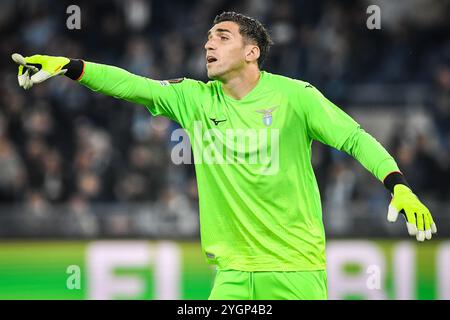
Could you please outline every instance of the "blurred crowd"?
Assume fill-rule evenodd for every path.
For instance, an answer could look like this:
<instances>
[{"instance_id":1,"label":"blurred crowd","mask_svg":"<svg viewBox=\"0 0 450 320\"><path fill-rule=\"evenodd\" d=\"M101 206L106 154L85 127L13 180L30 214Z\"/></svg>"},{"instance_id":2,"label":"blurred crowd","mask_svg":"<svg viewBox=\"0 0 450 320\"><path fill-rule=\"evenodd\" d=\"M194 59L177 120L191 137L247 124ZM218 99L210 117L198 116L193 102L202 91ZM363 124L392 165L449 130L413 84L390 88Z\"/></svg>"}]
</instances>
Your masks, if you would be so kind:
<instances>
[{"instance_id":1,"label":"blurred crowd","mask_svg":"<svg viewBox=\"0 0 450 320\"><path fill-rule=\"evenodd\" d=\"M264 0L219 1L207 0L185 1L178 0L162 1L105 1L1 0L0 5L0 75L3 80L0 84L0 208L10 208L20 204L25 216L45 217L54 208L67 208L59 211L75 222L65 226L68 233L102 234L102 227L91 213L102 204L114 204L117 208L138 203L148 203L149 215L136 213L133 222L115 219L110 226L125 234L132 226L151 229L150 212L164 212L182 227L185 221L195 221L198 208L194 169L191 165L175 166L170 159L172 145L170 134L178 125L162 117L152 117L145 108L94 93L63 76L25 92L17 86L16 65L8 58L14 52L30 55L37 53L66 56L119 66L137 74L156 79L167 79L185 76L206 81L203 44L215 15L225 10L238 11L258 18L267 26L275 42L264 68L271 72L309 81L345 110L351 107L348 95L354 84L419 84L426 87L427 102L418 121L399 121L384 145L395 158L416 193L431 201L447 201L450 194L450 26L450 4L445 1L286 1ZM368 212L385 211L389 193L349 156L314 142L313 161L324 202L324 210L327 215L326 225L336 233L347 231L349 218L357 226L358 216ZM377 3L381 6L382 30L367 30L366 25L368 5ZM67 6L77 4L81 10L81 30L69 30L66 25ZM407 106L398 112L401 120L408 111ZM8 209L0 209L0 216L8 214ZM349 202L356 204L350 210Z\"/></svg>"}]
</instances>

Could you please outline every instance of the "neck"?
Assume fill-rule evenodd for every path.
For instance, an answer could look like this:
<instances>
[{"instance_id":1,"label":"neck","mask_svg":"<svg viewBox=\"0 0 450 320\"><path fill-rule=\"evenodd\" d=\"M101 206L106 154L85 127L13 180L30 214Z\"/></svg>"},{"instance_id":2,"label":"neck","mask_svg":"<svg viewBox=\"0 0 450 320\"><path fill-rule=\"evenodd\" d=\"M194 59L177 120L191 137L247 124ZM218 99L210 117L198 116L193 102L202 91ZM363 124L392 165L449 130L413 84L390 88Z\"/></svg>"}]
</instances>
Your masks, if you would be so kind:
<instances>
[{"instance_id":1,"label":"neck","mask_svg":"<svg viewBox=\"0 0 450 320\"><path fill-rule=\"evenodd\" d=\"M257 84L260 78L260 71L258 67L249 68L243 72L239 72L238 74L221 82L223 83L222 88L225 94L235 99L239 100L246 96Z\"/></svg>"}]
</instances>

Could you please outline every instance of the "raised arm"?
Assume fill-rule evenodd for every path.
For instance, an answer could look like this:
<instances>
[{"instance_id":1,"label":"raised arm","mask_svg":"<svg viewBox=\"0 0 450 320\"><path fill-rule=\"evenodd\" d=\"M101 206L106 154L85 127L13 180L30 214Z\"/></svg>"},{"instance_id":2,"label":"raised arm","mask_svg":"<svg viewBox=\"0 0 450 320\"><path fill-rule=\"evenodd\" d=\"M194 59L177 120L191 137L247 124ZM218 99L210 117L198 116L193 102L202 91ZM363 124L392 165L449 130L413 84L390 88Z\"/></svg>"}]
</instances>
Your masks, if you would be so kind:
<instances>
[{"instance_id":1,"label":"raised arm","mask_svg":"<svg viewBox=\"0 0 450 320\"><path fill-rule=\"evenodd\" d=\"M303 88L301 100L306 119L307 129L312 138L349 154L357 160L382 183L391 192L392 198L388 211L388 221L395 222L400 212L404 215L409 234L415 236L419 242L431 238L433 233L437 233L437 228L429 211L412 191L394 159L378 141L360 127L356 121L326 98L316 89L309 84Z\"/></svg>"},{"instance_id":2,"label":"raised arm","mask_svg":"<svg viewBox=\"0 0 450 320\"><path fill-rule=\"evenodd\" d=\"M154 80L141 76L133 74L123 69L113 66L66 58L42 55L35 55L28 57L23 57L18 54L13 54L12 59L19 64L18 79L19 85L25 89L30 89L33 85L44 81L58 75L64 75L99 93L146 106L153 115L162 115L180 123L183 127L187 127L195 116L197 104L195 98L205 85L201 82L183 78L176 82Z\"/></svg>"}]
</instances>

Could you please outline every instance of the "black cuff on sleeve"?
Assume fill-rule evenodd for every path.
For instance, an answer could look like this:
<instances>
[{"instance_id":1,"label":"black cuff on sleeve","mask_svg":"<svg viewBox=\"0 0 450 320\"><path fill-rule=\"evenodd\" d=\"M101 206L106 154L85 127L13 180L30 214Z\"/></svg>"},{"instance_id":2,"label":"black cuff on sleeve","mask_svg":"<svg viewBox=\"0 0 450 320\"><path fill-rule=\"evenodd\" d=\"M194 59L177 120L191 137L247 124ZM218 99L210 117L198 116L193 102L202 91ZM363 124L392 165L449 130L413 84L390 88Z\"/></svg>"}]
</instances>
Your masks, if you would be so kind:
<instances>
[{"instance_id":1,"label":"black cuff on sleeve","mask_svg":"<svg viewBox=\"0 0 450 320\"><path fill-rule=\"evenodd\" d=\"M84 63L82 60L78 59L70 59L70 62L63 67L68 69L66 73L65 72L65 76L66 76L73 80L78 80L82 74L83 72L84 67Z\"/></svg>"},{"instance_id":2,"label":"black cuff on sleeve","mask_svg":"<svg viewBox=\"0 0 450 320\"><path fill-rule=\"evenodd\" d=\"M408 186L409 188L409 185L406 180L404 176L399 172L392 172L384 179L383 183L386 188L392 193L394 192L394 186L398 184L402 184Z\"/></svg>"}]
</instances>

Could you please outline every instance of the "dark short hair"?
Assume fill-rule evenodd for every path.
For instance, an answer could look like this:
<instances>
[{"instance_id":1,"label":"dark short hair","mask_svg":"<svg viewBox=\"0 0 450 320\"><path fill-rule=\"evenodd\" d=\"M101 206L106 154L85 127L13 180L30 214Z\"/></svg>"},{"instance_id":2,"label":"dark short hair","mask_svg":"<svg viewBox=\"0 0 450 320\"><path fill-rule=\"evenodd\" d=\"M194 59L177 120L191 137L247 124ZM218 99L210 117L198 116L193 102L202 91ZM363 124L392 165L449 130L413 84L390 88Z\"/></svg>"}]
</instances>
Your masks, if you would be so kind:
<instances>
[{"instance_id":1,"label":"dark short hair","mask_svg":"<svg viewBox=\"0 0 450 320\"><path fill-rule=\"evenodd\" d=\"M227 21L236 22L239 26L239 31L245 40L255 42L260 50L260 56L257 62L260 68L266 58L270 48L273 42L268 32L264 26L257 20L239 13L233 12L224 12L215 17L213 24L217 24L221 22Z\"/></svg>"}]
</instances>

